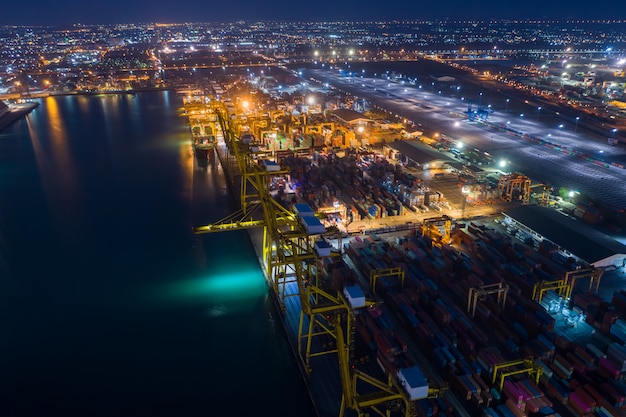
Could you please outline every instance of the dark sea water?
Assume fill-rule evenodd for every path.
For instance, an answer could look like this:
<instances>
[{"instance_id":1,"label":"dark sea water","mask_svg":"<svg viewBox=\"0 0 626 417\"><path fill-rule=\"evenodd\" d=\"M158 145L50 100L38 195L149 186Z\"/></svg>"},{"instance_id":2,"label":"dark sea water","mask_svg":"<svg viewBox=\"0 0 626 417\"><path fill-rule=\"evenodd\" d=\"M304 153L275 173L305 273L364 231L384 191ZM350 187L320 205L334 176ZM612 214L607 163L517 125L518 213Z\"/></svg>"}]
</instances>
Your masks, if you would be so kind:
<instances>
[{"instance_id":1,"label":"dark sea water","mask_svg":"<svg viewBox=\"0 0 626 417\"><path fill-rule=\"evenodd\" d=\"M312 406L274 309L255 255L245 231L194 237L190 227L214 221L235 210L221 168L214 159L201 169L193 158L185 119L179 115L180 99L173 91L125 95L62 97L47 98L25 119L0 132L0 416L313 416Z\"/></svg>"}]
</instances>

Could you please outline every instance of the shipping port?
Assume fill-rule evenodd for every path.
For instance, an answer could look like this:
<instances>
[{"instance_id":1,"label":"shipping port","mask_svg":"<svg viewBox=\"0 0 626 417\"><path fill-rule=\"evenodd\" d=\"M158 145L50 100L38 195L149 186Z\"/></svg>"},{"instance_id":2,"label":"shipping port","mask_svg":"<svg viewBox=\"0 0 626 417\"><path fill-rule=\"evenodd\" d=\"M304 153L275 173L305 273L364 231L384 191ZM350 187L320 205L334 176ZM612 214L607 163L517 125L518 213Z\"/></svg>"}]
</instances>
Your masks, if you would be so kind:
<instances>
[{"instance_id":1,"label":"shipping port","mask_svg":"<svg viewBox=\"0 0 626 417\"><path fill-rule=\"evenodd\" d=\"M467 180L463 169L453 173L440 166L431 183L419 178L393 157L397 147L368 148L337 126L328 126L330 139L285 142L290 137L267 125L255 129L253 117L243 117L223 93L221 99L189 96L184 105L193 130L192 114L201 113L210 124L214 145L240 203L240 211L210 225L194 228L197 235L249 228L273 298L319 416L552 416L624 416L626 385L622 376L626 368L626 292L620 291L626 249L617 244L588 256L568 251L568 245L526 219L547 216L548 196L533 193L530 178L515 174L501 175L491 189ZM462 183L459 199L428 186L445 183L450 176ZM599 295L602 283L616 287L610 301ZM505 213L475 218L475 209L484 203L485 213ZM416 143L414 161L424 154ZM587 246L602 246L600 238L590 241ZM205 122L200 122L200 132L207 133Z\"/></svg>"}]
</instances>

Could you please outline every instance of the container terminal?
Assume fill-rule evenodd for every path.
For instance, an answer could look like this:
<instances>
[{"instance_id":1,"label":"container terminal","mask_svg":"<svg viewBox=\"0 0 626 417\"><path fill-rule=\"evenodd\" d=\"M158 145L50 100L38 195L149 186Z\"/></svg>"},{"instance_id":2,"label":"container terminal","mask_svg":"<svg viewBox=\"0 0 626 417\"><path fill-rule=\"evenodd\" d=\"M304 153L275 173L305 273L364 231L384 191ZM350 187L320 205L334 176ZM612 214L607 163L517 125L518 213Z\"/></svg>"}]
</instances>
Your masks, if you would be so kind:
<instances>
[{"instance_id":1,"label":"container terminal","mask_svg":"<svg viewBox=\"0 0 626 417\"><path fill-rule=\"evenodd\" d=\"M552 416L624 416L626 388L622 375L626 369L626 292L620 289L619 273L626 257L625 246L608 242L577 224L555 223L545 196L533 194L537 206L531 204L531 180L521 175L503 175L492 192L503 202L515 202L501 215L470 219L465 206L468 201L464 190L461 210L450 208L446 198L376 152L357 152L349 145L339 153L277 147L271 140L259 140L250 127L250 119L240 117L227 99L188 96L184 101L187 113L200 109L209 115L198 129L213 135L216 151L240 200L240 211L210 225L194 228L197 234L250 228L259 253L260 263L319 416ZM598 294L609 284L615 289L608 299ZM565 236L551 235L550 227L570 230ZM354 224L361 224L356 234L350 232Z\"/></svg>"}]
</instances>

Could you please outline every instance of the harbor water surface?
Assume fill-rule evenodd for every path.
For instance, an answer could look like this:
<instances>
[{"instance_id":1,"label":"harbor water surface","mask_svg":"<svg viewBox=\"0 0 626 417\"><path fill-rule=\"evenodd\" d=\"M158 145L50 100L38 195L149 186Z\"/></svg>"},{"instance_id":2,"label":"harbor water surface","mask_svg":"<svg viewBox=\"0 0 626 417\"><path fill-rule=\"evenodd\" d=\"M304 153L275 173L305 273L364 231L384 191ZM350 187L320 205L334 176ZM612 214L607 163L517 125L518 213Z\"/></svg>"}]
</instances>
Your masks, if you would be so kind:
<instances>
[{"instance_id":1,"label":"harbor water surface","mask_svg":"<svg viewBox=\"0 0 626 417\"><path fill-rule=\"evenodd\" d=\"M0 132L0 398L0 416L314 416L311 403L274 307L252 246L245 231L195 237L191 227L218 220L236 209L219 163L213 157L202 167L192 155L189 131L180 112L182 101L174 92L153 92L126 95L48 97L25 119Z\"/></svg>"}]
</instances>

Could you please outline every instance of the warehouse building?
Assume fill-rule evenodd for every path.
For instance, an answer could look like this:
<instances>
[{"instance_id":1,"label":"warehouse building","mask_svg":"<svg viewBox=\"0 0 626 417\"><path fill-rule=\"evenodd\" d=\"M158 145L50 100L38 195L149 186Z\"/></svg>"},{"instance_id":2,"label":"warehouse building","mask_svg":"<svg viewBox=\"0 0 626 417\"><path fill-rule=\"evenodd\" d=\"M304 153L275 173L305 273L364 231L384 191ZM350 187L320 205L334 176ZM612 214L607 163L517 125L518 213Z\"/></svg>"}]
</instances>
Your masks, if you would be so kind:
<instances>
[{"instance_id":1,"label":"warehouse building","mask_svg":"<svg viewBox=\"0 0 626 417\"><path fill-rule=\"evenodd\" d=\"M626 246L604 234L569 216L551 208L532 205L528 205L507 210L504 214L507 227L518 229L526 233L536 241L548 240L557 246L562 253L567 256L572 256L576 259L594 267L613 268L626 266Z\"/></svg>"},{"instance_id":2,"label":"warehouse building","mask_svg":"<svg viewBox=\"0 0 626 417\"><path fill-rule=\"evenodd\" d=\"M353 110L347 109L336 109L338 110L333 110L331 114L340 122L344 124L352 127L357 126L363 126L372 124L373 120L363 114Z\"/></svg>"},{"instance_id":3,"label":"warehouse building","mask_svg":"<svg viewBox=\"0 0 626 417\"><path fill-rule=\"evenodd\" d=\"M416 140L396 140L396 141L386 144L383 149L384 154L390 158L402 161L409 164L413 164L419 168L424 169L441 168L448 167L450 163L455 162L451 158L440 152Z\"/></svg>"}]
</instances>

